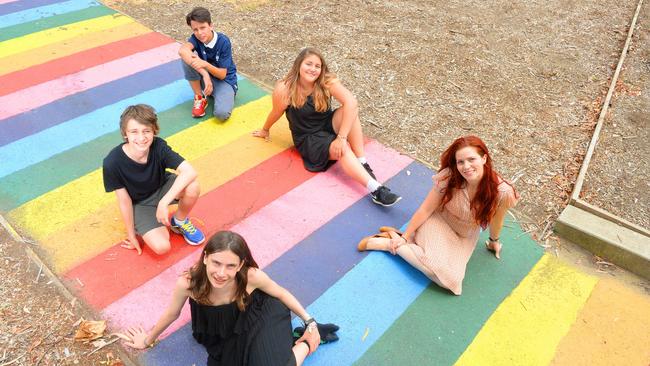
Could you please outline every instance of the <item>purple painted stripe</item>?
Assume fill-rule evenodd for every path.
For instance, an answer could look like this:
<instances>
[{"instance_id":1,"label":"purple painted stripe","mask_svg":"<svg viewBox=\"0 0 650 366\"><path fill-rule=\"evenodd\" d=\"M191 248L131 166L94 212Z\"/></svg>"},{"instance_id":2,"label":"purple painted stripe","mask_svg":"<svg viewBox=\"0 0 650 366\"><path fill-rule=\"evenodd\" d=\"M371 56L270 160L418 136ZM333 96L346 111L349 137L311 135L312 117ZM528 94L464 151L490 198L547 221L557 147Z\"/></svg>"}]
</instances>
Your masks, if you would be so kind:
<instances>
[{"instance_id":1,"label":"purple painted stripe","mask_svg":"<svg viewBox=\"0 0 650 366\"><path fill-rule=\"evenodd\" d=\"M269 276L296 296L303 306L307 307L330 287L342 278L368 254L356 252L356 243L361 237L377 231L379 226L393 224L399 227L408 220L429 191L433 172L419 163L412 163L387 182L396 191L407 194L396 206L389 208L378 207L369 200L360 200L313 233L264 269ZM204 348L192 338L191 324L186 324L140 357L146 366L206 364L207 355ZM344 306L345 299L341 299L340 312L353 311ZM337 319L326 318L320 321L337 323ZM325 346L317 352L328 352ZM340 332L348 332L350 329L341 329ZM369 277L368 281L377 280ZM319 314L311 314L317 318ZM373 304L368 304L370 310Z\"/></svg>"},{"instance_id":2,"label":"purple painted stripe","mask_svg":"<svg viewBox=\"0 0 650 366\"><path fill-rule=\"evenodd\" d=\"M3 132L0 136L0 147L12 142L75 118L116 102L165 85L183 78L183 75L179 61L175 60L141 72L64 98L35 109L4 120L0 120L0 128Z\"/></svg>"},{"instance_id":3,"label":"purple painted stripe","mask_svg":"<svg viewBox=\"0 0 650 366\"><path fill-rule=\"evenodd\" d=\"M249 243L259 265L265 267L330 220L361 199L369 200L367 191L344 174L340 165L336 165L325 173L317 175L280 197L230 229L243 235ZM166 308L169 296L168 290L172 288L179 274L188 269L196 260L198 254L196 252L181 260L157 276L107 307L102 313L104 318L111 320L111 325L120 328L139 323L146 328L151 328ZM380 178L393 176L410 163L412 159L382 145L376 141L372 141L366 147L366 152ZM168 328L164 335L175 330L191 319L187 306L177 321ZM319 192L318 196L312 193ZM297 221L303 224L296 225Z\"/></svg>"},{"instance_id":4,"label":"purple painted stripe","mask_svg":"<svg viewBox=\"0 0 650 366\"><path fill-rule=\"evenodd\" d=\"M66 0L26 0L24 1L18 1L8 2L0 5L0 15L3 15L25 10L38 7L58 3Z\"/></svg>"},{"instance_id":5,"label":"purple painted stripe","mask_svg":"<svg viewBox=\"0 0 650 366\"><path fill-rule=\"evenodd\" d=\"M74 74L64 76L57 79L35 85L0 97L0 105L7 106L0 111L0 120L10 118L19 114L26 112L71 95L79 93L115 80L123 78L154 67L178 59L178 50L179 46L176 42L168 44L86 69ZM40 96L35 98L32 96Z\"/></svg>"}]
</instances>

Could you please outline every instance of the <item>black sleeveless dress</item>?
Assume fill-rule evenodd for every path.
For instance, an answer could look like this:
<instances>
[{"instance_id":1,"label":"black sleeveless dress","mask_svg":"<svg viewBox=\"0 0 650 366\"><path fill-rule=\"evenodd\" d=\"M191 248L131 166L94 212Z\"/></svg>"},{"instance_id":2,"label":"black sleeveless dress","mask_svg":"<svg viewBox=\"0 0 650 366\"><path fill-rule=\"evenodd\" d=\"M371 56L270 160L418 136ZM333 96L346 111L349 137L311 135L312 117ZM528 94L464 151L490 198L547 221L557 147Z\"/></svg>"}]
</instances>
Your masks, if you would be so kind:
<instances>
[{"instance_id":1,"label":"black sleeveless dress","mask_svg":"<svg viewBox=\"0 0 650 366\"><path fill-rule=\"evenodd\" d=\"M301 155L306 169L313 172L318 172L327 170L334 161L329 161L329 147L332 142L337 136L332 125L332 120L334 113L330 105L325 112L316 112L312 96L310 94L302 107L297 109L289 105L285 112L289 125L291 131L294 144Z\"/></svg>"},{"instance_id":2,"label":"black sleeveless dress","mask_svg":"<svg viewBox=\"0 0 650 366\"><path fill-rule=\"evenodd\" d=\"M290 310L276 298L256 289L251 294L251 302L242 313L234 303L215 306L199 304L191 298L189 300L191 313L193 337L206 348L208 355L207 366L296 366L296 360L292 351L293 343Z\"/></svg>"}]
</instances>

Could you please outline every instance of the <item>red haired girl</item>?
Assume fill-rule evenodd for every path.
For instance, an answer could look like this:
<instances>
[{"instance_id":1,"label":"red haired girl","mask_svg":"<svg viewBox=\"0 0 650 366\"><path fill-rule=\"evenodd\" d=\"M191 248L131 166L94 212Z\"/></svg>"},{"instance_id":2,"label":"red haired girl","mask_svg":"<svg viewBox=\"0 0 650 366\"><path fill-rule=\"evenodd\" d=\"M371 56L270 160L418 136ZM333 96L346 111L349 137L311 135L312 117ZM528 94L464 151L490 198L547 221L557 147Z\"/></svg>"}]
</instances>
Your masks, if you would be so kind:
<instances>
[{"instance_id":1,"label":"red haired girl","mask_svg":"<svg viewBox=\"0 0 650 366\"><path fill-rule=\"evenodd\" d=\"M434 185L424 201L412 217L405 232L400 235L392 228L382 228L382 234L365 238L358 245L358 250L383 250L399 255L441 287L446 288L459 296L462 291L462 283L467 263L473 251L481 229L489 228L490 235L486 246L499 259L502 247L499 237L507 210L515 205L519 197L514 187L503 179L493 170L491 157L484 142L476 136L467 136L456 139L441 156L440 171L433 177Z\"/></svg>"}]
</instances>

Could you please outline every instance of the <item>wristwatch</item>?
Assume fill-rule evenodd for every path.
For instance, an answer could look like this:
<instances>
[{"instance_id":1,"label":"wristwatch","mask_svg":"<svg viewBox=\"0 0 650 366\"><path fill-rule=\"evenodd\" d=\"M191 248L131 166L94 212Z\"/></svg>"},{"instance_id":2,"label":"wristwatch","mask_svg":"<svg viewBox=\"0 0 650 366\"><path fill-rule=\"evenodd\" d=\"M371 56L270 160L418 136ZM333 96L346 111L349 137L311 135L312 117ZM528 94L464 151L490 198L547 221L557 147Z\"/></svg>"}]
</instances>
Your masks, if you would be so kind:
<instances>
[{"instance_id":1,"label":"wristwatch","mask_svg":"<svg viewBox=\"0 0 650 366\"><path fill-rule=\"evenodd\" d=\"M314 318L312 317L311 317L305 321L304 320L305 329L310 332L308 333L313 333L313 328L314 330L317 326L317 324Z\"/></svg>"}]
</instances>

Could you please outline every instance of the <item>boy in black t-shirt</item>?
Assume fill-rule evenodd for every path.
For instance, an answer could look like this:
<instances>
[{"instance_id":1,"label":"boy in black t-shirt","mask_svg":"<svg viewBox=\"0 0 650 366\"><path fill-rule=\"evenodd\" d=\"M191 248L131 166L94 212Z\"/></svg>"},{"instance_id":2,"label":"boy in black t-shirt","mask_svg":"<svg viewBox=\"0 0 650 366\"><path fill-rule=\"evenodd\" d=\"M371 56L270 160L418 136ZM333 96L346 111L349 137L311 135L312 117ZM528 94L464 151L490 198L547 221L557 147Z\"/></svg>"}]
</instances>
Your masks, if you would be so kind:
<instances>
[{"instance_id":1,"label":"boy in black t-shirt","mask_svg":"<svg viewBox=\"0 0 650 366\"><path fill-rule=\"evenodd\" d=\"M135 233L142 236L145 243L157 254L164 254L170 250L170 237L166 226L170 226L172 231L182 234L189 245L200 245L205 239L203 233L190 222L188 215L198 199L200 190L196 172L190 164L168 146L164 139L157 137L159 128L156 114L152 107L142 104L126 107L120 118L120 129L125 142L112 149L103 161L103 179L106 192L115 191L127 234L123 247L137 250L140 255L142 251ZM168 205L178 202L178 209L170 221L168 211ZM169 173L166 169L176 170L177 174Z\"/></svg>"},{"instance_id":2,"label":"boy in black t-shirt","mask_svg":"<svg viewBox=\"0 0 650 366\"><path fill-rule=\"evenodd\" d=\"M206 98L211 95L214 97L214 116L220 120L225 121L230 117L234 104L234 99L238 87L237 82L236 67L232 57L232 49L230 40L225 34L214 31L210 12L205 8L196 6L186 17L186 23L191 28L193 33L181 47L179 53L185 77L188 81L195 95L192 114L195 118L204 116L208 102Z\"/></svg>"}]
</instances>

